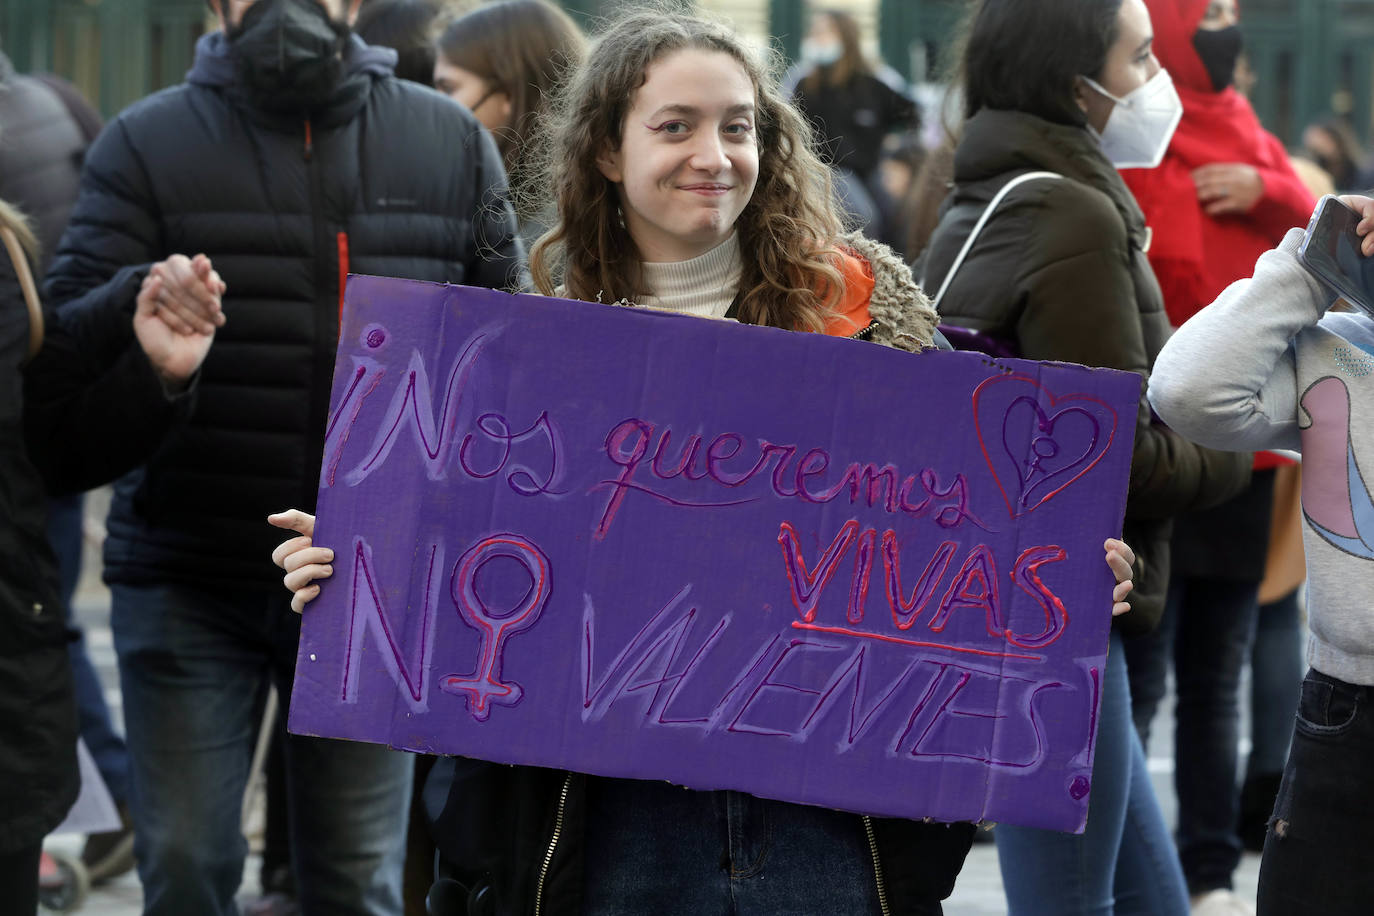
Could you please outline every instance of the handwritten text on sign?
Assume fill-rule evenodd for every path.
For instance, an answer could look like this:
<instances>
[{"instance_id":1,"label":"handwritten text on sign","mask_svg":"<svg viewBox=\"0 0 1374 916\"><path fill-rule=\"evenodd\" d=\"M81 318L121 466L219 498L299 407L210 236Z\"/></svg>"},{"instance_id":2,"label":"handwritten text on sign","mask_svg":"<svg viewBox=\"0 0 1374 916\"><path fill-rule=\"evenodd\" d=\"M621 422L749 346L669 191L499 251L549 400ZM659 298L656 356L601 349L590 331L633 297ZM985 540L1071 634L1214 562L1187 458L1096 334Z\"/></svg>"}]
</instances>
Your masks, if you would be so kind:
<instances>
[{"instance_id":1,"label":"handwritten text on sign","mask_svg":"<svg viewBox=\"0 0 1374 916\"><path fill-rule=\"evenodd\" d=\"M1081 829L1085 814L1113 583L1100 544L1120 529L1139 380L1128 374L938 352L915 355L860 342L529 296L357 276L350 280L323 463L316 542L336 549L335 574L305 618L290 724L294 731L622 777L655 778L876 814Z\"/></svg>"}]
</instances>

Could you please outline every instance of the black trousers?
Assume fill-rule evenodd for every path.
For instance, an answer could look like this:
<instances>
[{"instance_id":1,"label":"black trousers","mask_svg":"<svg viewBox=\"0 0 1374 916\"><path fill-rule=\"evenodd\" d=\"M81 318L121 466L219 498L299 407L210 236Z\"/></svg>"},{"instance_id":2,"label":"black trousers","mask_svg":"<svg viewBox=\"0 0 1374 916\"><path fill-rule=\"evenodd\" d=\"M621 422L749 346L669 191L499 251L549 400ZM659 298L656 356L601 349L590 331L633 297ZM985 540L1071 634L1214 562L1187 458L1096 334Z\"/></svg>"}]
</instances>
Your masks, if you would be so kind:
<instances>
[{"instance_id":1,"label":"black trousers","mask_svg":"<svg viewBox=\"0 0 1374 916\"><path fill-rule=\"evenodd\" d=\"M19 851L0 855L0 899L0 916L35 916L38 903L38 874L41 852L41 843L37 843Z\"/></svg>"},{"instance_id":2,"label":"black trousers","mask_svg":"<svg viewBox=\"0 0 1374 916\"><path fill-rule=\"evenodd\" d=\"M1293 740L1264 847L1259 880L1258 916L1364 916L1374 912L1374 688L1346 683L1312 669L1304 680Z\"/></svg>"}]
</instances>

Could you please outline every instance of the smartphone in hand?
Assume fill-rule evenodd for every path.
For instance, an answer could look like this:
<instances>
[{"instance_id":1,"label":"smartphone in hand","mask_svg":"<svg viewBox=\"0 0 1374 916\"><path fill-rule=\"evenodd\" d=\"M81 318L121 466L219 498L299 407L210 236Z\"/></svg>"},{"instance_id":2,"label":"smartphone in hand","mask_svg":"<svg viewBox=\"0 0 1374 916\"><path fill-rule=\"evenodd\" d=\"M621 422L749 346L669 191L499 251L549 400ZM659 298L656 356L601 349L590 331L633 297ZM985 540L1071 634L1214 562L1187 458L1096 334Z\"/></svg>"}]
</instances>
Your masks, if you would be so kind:
<instances>
[{"instance_id":1,"label":"smartphone in hand","mask_svg":"<svg viewBox=\"0 0 1374 916\"><path fill-rule=\"evenodd\" d=\"M1313 275L1336 294L1374 319L1374 258L1366 258L1361 252L1362 238L1355 231L1362 217L1335 197L1329 195L1321 198L1313 214L1297 256L1300 263Z\"/></svg>"}]
</instances>

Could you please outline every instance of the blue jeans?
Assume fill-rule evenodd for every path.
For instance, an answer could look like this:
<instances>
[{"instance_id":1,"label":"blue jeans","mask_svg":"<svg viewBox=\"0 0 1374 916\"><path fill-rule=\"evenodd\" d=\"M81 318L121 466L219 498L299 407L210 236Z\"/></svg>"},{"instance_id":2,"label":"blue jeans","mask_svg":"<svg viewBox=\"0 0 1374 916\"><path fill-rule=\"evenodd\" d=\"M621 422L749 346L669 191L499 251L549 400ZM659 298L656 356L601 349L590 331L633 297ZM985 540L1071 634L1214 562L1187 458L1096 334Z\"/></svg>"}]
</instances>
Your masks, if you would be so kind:
<instances>
[{"instance_id":1,"label":"blue jeans","mask_svg":"<svg viewBox=\"0 0 1374 916\"><path fill-rule=\"evenodd\" d=\"M1093 770L1089 812L1084 834L1076 835L1000 824L994 832L1011 916L1112 916L1119 913L1145 916L1187 916L1189 903L1178 861L1149 778L1145 758L1131 720L1130 695L1121 637L1114 630L1110 639Z\"/></svg>"},{"instance_id":2,"label":"blue jeans","mask_svg":"<svg viewBox=\"0 0 1374 916\"><path fill-rule=\"evenodd\" d=\"M1236 827L1239 809L1238 746L1240 727L1239 690L1243 669L1250 656L1258 615L1258 582L1176 576L1171 581L1163 619L1155 633L1127 642L1135 722L1143 744L1148 745L1149 725L1164 694L1167 664L1172 654L1177 690L1175 721L1175 787L1178 800L1178 852L1191 894L1230 886L1243 849Z\"/></svg>"},{"instance_id":3,"label":"blue jeans","mask_svg":"<svg viewBox=\"0 0 1374 916\"><path fill-rule=\"evenodd\" d=\"M1259 878L1258 907L1259 916L1293 916L1298 913L1326 916L1368 916L1374 906L1374 804L1374 687L1350 684L1310 669L1303 683L1291 748L1265 843Z\"/></svg>"},{"instance_id":4,"label":"blue jeans","mask_svg":"<svg viewBox=\"0 0 1374 916\"><path fill-rule=\"evenodd\" d=\"M732 791L704 792L687 790L661 782L615 779L592 779L588 782L585 881L585 912L590 916L782 916L786 914L881 914L874 867L862 819L854 814L763 799Z\"/></svg>"},{"instance_id":5,"label":"blue jeans","mask_svg":"<svg viewBox=\"0 0 1374 916\"><path fill-rule=\"evenodd\" d=\"M247 847L241 832L241 805L269 677L275 680L285 709L290 697L299 633L299 618L289 611L286 593L279 589L209 589L177 584L139 586L113 585L113 628L119 663L131 762L135 850L144 891L145 915L238 916L233 897L240 884ZM291 735L286 744L287 788L293 859L303 914L400 914L402 868L413 762L411 756L376 746Z\"/></svg>"},{"instance_id":6,"label":"blue jeans","mask_svg":"<svg viewBox=\"0 0 1374 916\"><path fill-rule=\"evenodd\" d=\"M75 626L72 603L79 577L83 543L83 495L77 494L49 500L47 533L58 559L61 594L66 622L79 636L68 646L73 672L74 691L79 715L79 730L114 801L125 805L128 799L129 763L124 741L114 730L99 677L87 654L84 636Z\"/></svg>"}]
</instances>

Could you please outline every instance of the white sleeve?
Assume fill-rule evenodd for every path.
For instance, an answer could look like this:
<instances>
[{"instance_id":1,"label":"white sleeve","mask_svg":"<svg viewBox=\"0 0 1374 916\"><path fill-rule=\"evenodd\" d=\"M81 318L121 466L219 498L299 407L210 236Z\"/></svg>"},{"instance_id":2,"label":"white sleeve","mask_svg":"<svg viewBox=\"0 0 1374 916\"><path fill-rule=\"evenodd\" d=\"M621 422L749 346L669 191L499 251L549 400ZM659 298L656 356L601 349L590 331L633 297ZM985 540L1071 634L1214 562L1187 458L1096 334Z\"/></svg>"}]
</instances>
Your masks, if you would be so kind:
<instances>
[{"instance_id":1,"label":"white sleeve","mask_svg":"<svg viewBox=\"0 0 1374 916\"><path fill-rule=\"evenodd\" d=\"M1253 277L1236 282L1176 332L1160 353L1150 377L1148 397L1157 415L1174 430L1205 447L1241 451L1277 448L1299 450L1298 394L1293 341L1298 334L1319 321L1334 298L1295 258L1304 230L1291 229L1278 248L1259 257Z\"/></svg>"}]
</instances>

